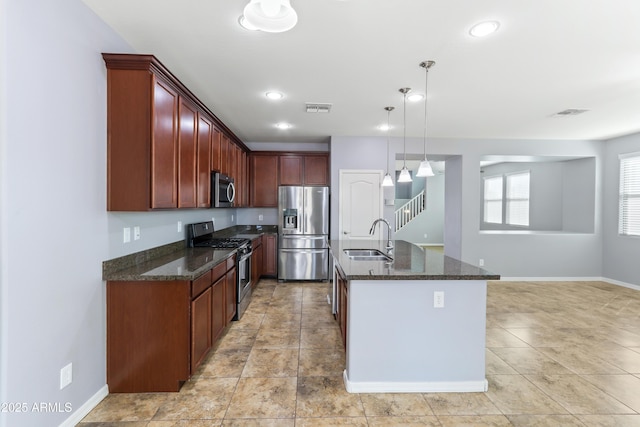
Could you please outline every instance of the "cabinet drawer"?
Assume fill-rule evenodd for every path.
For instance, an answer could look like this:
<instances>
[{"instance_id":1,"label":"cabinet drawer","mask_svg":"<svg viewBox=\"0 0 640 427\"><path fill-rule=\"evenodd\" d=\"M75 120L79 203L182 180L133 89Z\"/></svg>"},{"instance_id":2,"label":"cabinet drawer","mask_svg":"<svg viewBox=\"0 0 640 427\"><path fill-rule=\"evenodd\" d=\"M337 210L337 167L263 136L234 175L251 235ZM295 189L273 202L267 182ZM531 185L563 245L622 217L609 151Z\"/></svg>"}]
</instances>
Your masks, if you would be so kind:
<instances>
[{"instance_id":1,"label":"cabinet drawer","mask_svg":"<svg viewBox=\"0 0 640 427\"><path fill-rule=\"evenodd\" d=\"M227 269L228 269L226 263L223 261L216 265L212 270L212 275L210 284L215 282L226 273Z\"/></svg>"},{"instance_id":2,"label":"cabinet drawer","mask_svg":"<svg viewBox=\"0 0 640 427\"><path fill-rule=\"evenodd\" d=\"M211 277L211 270L192 281L191 294L192 299L197 296L211 285L212 282Z\"/></svg>"},{"instance_id":3,"label":"cabinet drawer","mask_svg":"<svg viewBox=\"0 0 640 427\"><path fill-rule=\"evenodd\" d=\"M235 254L226 259L226 270L224 271L227 271L234 267L235 267L236 261L236 256Z\"/></svg>"}]
</instances>

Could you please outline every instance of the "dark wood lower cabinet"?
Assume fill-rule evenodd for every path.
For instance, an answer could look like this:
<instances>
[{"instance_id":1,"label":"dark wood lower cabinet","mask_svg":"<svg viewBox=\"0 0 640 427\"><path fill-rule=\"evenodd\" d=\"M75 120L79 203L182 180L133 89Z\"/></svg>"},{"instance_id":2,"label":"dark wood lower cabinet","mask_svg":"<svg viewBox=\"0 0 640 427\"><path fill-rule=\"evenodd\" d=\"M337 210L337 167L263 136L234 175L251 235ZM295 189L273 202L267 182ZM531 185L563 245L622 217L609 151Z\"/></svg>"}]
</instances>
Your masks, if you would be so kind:
<instances>
[{"instance_id":1,"label":"dark wood lower cabinet","mask_svg":"<svg viewBox=\"0 0 640 427\"><path fill-rule=\"evenodd\" d=\"M183 383L189 379L235 314L235 282L236 272L234 255L194 280L158 281L107 281L107 384L111 393L126 392L163 392L178 391Z\"/></svg>"},{"instance_id":2,"label":"dark wood lower cabinet","mask_svg":"<svg viewBox=\"0 0 640 427\"><path fill-rule=\"evenodd\" d=\"M336 317L340 327L343 345L346 350L347 334L348 312L348 282L338 271L333 278L338 281L336 285L338 296L338 311Z\"/></svg>"},{"instance_id":3,"label":"dark wood lower cabinet","mask_svg":"<svg viewBox=\"0 0 640 427\"><path fill-rule=\"evenodd\" d=\"M211 320L212 310L212 287L209 287L191 302L191 372L195 370L211 347L212 343L212 324Z\"/></svg>"},{"instance_id":4,"label":"dark wood lower cabinet","mask_svg":"<svg viewBox=\"0 0 640 427\"><path fill-rule=\"evenodd\" d=\"M274 233L263 234L263 268L262 275L272 277L277 277L277 249L278 235Z\"/></svg>"},{"instance_id":5,"label":"dark wood lower cabinet","mask_svg":"<svg viewBox=\"0 0 640 427\"><path fill-rule=\"evenodd\" d=\"M225 309L226 305L225 301L226 299L226 275L222 275L212 286L212 297L213 305L212 316L210 322L212 326L212 335L214 343L221 336L227 324Z\"/></svg>"},{"instance_id":6,"label":"dark wood lower cabinet","mask_svg":"<svg viewBox=\"0 0 640 427\"><path fill-rule=\"evenodd\" d=\"M226 317L226 325L233 319L236 314L237 308L237 293L236 274L236 270L235 266L226 273L226 290L225 297L226 311L225 309Z\"/></svg>"}]
</instances>

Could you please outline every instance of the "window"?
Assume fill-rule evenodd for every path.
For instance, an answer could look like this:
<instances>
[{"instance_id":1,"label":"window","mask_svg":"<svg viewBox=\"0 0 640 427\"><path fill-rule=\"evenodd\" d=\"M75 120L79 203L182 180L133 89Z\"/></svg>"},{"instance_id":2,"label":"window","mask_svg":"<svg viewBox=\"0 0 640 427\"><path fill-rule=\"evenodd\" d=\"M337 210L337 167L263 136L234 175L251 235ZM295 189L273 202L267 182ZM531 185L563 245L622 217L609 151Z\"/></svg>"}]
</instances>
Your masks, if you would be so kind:
<instances>
[{"instance_id":1,"label":"window","mask_svg":"<svg viewBox=\"0 0 640 427\"><path fill-rule=\"evenodd\" d=\"M529 202L530 174L527 170L527 172L511 174L506 176L506 224L520 226L529 226Z\"/></svg>"},{"instance_id":2,"label":"window","mask_svg":"<svg viewBox=\"0 0 640 427\"><path fill-rule=\"evenodd\" d=\"M500 224L502 223L502 204L503 182L502 176L495 177L484 178L484 222Z\"/></svg>"},{"instance_id":3,"label":"window","mask_svg":"<svg viewBox=\"0 0 640 427\"><path fill-rule=\"evenodd\" d=\"M640 236L640 153L633 153L620 156L620 175L619 198L619 234L624 235Z\"/></svg>"},{"instance_id":4,"label":"window","mask_svg":"<svg viewBox=\"0 0 640 427\"><path fill-rule=\"evenodd\" d=\"M521 227L529 227L530 183L530 171L505 174L484 178L483 183L483 223L506 225Z\"/></svg>"}]
</instances>

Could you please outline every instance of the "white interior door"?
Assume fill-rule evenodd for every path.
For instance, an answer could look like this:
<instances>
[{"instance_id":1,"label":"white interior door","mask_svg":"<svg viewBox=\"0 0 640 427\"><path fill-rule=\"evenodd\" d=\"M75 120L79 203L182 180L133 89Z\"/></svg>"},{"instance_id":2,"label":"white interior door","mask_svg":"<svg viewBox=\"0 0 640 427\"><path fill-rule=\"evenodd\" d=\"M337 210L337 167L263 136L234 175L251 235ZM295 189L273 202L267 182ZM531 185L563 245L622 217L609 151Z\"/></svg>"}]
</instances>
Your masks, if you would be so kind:
<instances>
[{"instance_id":1,"label":"white interior door","mask_svg":"<svg viewBox=\"0 0 640 427\"><path fill-rule=\"evenodd\" d=\"M355 240L362 239L366 240L373 239L378 240L380 227L376 227L376 231L373 236L368 233L374 220L382 217L383 211L383 194L381 185L383 177L383 171L361 170L340 170L340 183L339 196L340 200L339 213L339 239Z\"/></svg>"}]
</instances>

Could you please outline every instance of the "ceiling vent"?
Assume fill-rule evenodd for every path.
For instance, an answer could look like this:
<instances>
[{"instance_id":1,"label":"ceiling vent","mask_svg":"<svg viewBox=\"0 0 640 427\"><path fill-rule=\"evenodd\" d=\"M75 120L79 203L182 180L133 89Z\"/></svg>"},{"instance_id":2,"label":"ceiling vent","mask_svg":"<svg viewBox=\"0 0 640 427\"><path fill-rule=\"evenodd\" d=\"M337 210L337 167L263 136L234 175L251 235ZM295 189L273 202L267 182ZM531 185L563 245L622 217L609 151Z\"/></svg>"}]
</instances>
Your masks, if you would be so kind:
<instances>
[{"instance_id":1,"label":"ceiling vent","mask_svg":"<svg viewBox=\"0 0 640 427\"><path fill-rule=\"evenodd\" d=\"M560 117L573 116L581 114L588 111L590 111L586 109L568 109L558 112L553 115L555 117Z\"/></svg>"},{"instance_id":2,"label":"ceiling vent","mask_svg":"<svg viewBox=\"0 0 640 427\"><path fill-rule=\"evenodd\" d=\"M306 112L309 113L329 113L331 109L332 105L333 104L327 103L306 103Z\"/></svg>"}]
</instances>

